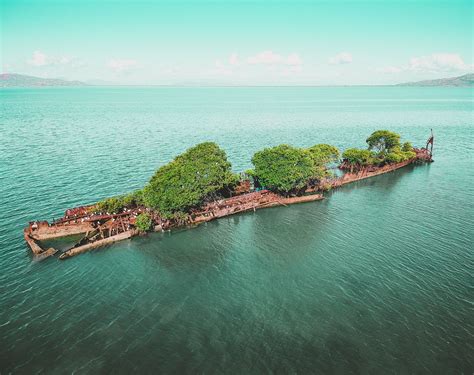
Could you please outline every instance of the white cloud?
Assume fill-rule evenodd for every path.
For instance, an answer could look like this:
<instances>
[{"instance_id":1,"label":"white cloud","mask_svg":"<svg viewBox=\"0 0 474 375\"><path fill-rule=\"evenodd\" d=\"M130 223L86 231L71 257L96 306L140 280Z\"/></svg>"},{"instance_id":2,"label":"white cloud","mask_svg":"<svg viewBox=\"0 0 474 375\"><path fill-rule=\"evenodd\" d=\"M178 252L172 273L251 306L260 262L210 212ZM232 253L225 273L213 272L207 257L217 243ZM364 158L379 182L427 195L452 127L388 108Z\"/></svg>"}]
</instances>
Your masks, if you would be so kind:
<instances>
[{"instance_id":1,"label":"white cloud","mask_svg":"<svg viewBox=\"0 0 474 375\"><path fill-rule=\"evenodd\" d=\"M410 60L408 69L413 71L432 72L451 72L469 70L471 67L466 64L463 60L459 54L442 53L438 53L428 56L414 57Z\"/></svg>"},{"instance_id":2,"label":"white cloud","mask_svg":"<svg viewBox=\"0 0 474 375\"><path fill-rule=\"evenodd\" d=\"M285 75L289 75L296 74L302 71L303 60L301 58L297 53L292 53L285 57L285 56L274 52L270 50L265 50L257 54L242 58L242 60L236 52L231 53L227 59L218 59L214 61L214 67L211 73L221 75L236 75L240 77L258 74ZM259 68L251 68L259 66Z\"/></svg>"},{"instance_id":3,"label":"white cloud","mask_svg":"<svg viewBox=\"0 0 474 375\"><path fill-rule=\"evenodd\" d=\"M28 61L29 64L35 66L42 66L49 65L46 54L45 54L40 51L35 51L33 54L32 59Z\"/></svg>"},{"instance_id":4,"label":"white cloud","mask_svg":"<svg viewBox=\"0 0 474 375\"><path fill-rule=\"evenodd\" d=\"M411 58L407 64L399 66L389 66L376 69L377 72L384 73L392 73L409 72L409 71L417 73L452 73L469 71L473 69L473 65L466 64L459 54L447 53L436 53L431 55Z\"/></svg>"},{"instance_id":5,"label":"white cloud","mask_svg":"<svg viewBox=\"0 0 474 375\"><path fill-rule=\"evenodd\" d=\"M126 72L138 66L138 62L136 60L130 59L110 59L108 63L107 62L107 67L117 73L121 73Z\"/></svg>"},{"instance_id":6,"label":"white cloud","mask_svg":"<svg viewBox=\"0 0 474 375\"><path fill-rule=\"evenodd\" d=\"M352 54L347 52L341 52L336 55L332 57L328 60L329 63L333 65L346 64L352 63L353 59Z\"/></svg>"},{"instance_id":7,"label":"white cloud","mask_svg":"<svg viewBox=\"0 0 474 375\"><path fill-rule=\"evenodd\" d=\"M30 65L35 67L58 66L69 66L75 68L84 66L85 64L83 61L73 57L67 56L53 57L55 56L49 56L44 53L40 51L35 51L33 54L31 59L26 62Z\"/></svg>"}]
</instances>

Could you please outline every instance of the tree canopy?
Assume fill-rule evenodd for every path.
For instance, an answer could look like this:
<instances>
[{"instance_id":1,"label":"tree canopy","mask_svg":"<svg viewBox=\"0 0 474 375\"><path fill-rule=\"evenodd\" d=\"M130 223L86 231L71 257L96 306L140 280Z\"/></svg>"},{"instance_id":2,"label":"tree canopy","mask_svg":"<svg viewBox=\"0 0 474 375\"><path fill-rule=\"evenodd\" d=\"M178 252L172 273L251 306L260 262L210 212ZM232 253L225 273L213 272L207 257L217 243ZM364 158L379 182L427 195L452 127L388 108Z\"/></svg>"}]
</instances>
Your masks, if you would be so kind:
<instances>
[{"instance_id":1,"label":"tree canopy","mask_svg":"<svg viewBox=\"0 0 474 375\"><path fill-rule=\"evenodd\" d=\"M216 143L206 142L192 147L167 164L158 169L144 188L126 195L108 198L100 202L91 209L95 212L119 213L125 208L141 207L145 206L158 211L163 218L172 218L185 222L188 218L189 210L202 204L207 200L218 198L233 190L239 181L239 177L232 173L230 164L224 151ZM259 185L281 194L291 194L300 192L308 186L316 185L329 174L327 167L328 164L338 161L340 154L337 148L328 144L317 144L306 149L283 144L254 153L252 160L255 169L245 172ZM370 165L382 165L386 163L397 163L414 158L416 155L410 142L400 143L400 135L387 130L376 130L367 139L368 149L351 148L344 151L342 168L360 169ZM146 226L145 217L139 220L141 226Z\"/></svg>"},{"instance_id":2,"label":"tree canopy","mask_svg":"<svg viewBox=\"0 0 474 375\"><path fill-rule=\"evenodd\" d=\"M377 130L370 135L367 139L368 146L367 150L352 148L346 150L342 156L345 164L349 166L351 169L359 169L369 165L382 165L388 163L399 163L414 158L416 155L410 142L405 142L402 146L400 142L400 135L396 133L386 130Z\"/></svg>"},{"instance_id":3,"label":"tree canopy","mask_svg":"<svg viewBox=\"0 0 474 375\"><path fill-rule=\"evenodd\" d=\"M373 164L375 160L374 155L370 150L353 148L349 148L343 152L342 157L346 163L355 168L359 168Z\"/></svg>"},{"instance_id":4,"label":"tree canopy","mask_svg":"<svg viewBox=\"0 0 474 375\"><path fill-rule=\"evenodd\" d=\"M283 144L275 147L265 149L254 154L252 161L255 168L253 174L260 184L271 190L283 193L286 193L303 188L307 184L308 180L314 176L314 169L315 165L310 152L306 150Z\"/></svg>"},{"instance_id":5,"label":"tree canopy","mask_svg":"<svg viewBox=\"0 0 474 375\"><path fill-rule=\"evenodd\" d=\"M334 146L327 144L317 144L307 149L308 153L309 152L314 164L314 169L312 180L320 180L323 178L328 176L329 174L327 167L328 164L335 162L339 159L339 150Z\"/></svg>"},{"instance_id":6,"label":"tree canopy","mask_svg":"<svg viewBox=\"0 0 474 375\"><path fill-rule=\"evenodd\" d=\"M413 151L413 147L411 143L409 142L405 142L402 146L402 151L406 152Z\"/></svg>"},{"instance_id":7,"label":"tree canopy","mask_svg":"<svg viewBox=\"0 0 474 375\"><path fill-rule=\"evenodd\" d=\"M383 158L384 163L396 163L405 161L414 158L416 155L416 153L412 151L413 149L410 145L404 146L408 143L407 141L402 148L398 147L398 146L391 149L391 151L386 153Z\"/></svg>"},{"instance_id":8,"label":"tree canopy","mask_svg":"<svg viewBox=\"0 0 474 375\"><path fill-rule=\"evenodd\" d=\"M396 133L386 130L377 130L368 137L366 141L369 146L369 150L375 150L381 153L388 152L395 147L400 146L400 135Z\"/></svg>"},{"instance_id":9,"label":"tree canopy","mask_svg":"<svg viewBox=\"0 0 474 375\"><path fill-rule=\"evenodd\" d=\"M201 204L209 196L217 193L223 189L233 187L239 179L231 170L231 165L228 161L225 153L217 144L210 142L205 142L192 147L169 163L159 168L143 190L143 197L145 205L158 210L163 217L172 217L175 213L186 212L189 208Z\"/></svg>"},{"instance_id":10,"label":"tree canopy","mask_svg":"<svg viewBox=\"0 0 474 375\"><path fill-rule=\"evenodd\" d=\"M327 144L316 144L308 149L315 164L321 165L325 165L330 163L335 162L339 159L339 150L334 146Z\"/></svg>"}]
</instances>

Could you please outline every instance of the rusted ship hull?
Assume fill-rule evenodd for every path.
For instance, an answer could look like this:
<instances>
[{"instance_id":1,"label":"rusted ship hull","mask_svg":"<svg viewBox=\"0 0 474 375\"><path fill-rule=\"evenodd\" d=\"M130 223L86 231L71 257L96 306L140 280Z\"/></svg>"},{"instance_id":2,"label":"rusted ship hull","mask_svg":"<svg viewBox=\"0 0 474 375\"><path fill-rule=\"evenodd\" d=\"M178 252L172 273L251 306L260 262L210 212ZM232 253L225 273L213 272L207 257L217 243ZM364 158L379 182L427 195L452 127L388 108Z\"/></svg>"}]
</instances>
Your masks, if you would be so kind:
<instances>
[{"instance_id":1,"label":"rusted ship hull","mask_svg":"<svg viewBox=\"0 0 474 375\"><path fill-rule=\"evenodd\" d=\"M143 208L131 209L119 214L102 213L98 215L91 214L88 207L80 207L66 211L64 217L51 224L45 221L41 222L32 222L24 231L25 240L34 254L38 256L45 257L55 254L56 250L52 248L44 249L40 246L40 241L77 234L86 234L75 246L59 255L59 259L64 259L132 237L139 233L133 228L134 221L138 214L148 211L153 217L155 231L161 231L188 225L195 225L242 212L277 206L308 202L324 199L322 191L339 187L351 183L394 171L420 161L424 162L431 161L431 154L425 149L415 149L417 157L403 162L377 167L365 168L354 173L348 172L341 177L322 180L319 185L309 188L306 195L293 197L283 197L267 190L243 193L233 197L209 203L197 210L191 212L187 221L179 222L162 219L147 209Z\"/></svg>"},{"instance_id":2,"label":"rusted ship hull","mask_svg":"<svg viewBox=\"0 0 474 375\"><path fill-rule=\"evenodd\" d=\"M59 259L63 260L82 253L101 247L109 245L115 242L120 241L131 238L135 233L132 229L119 234L100 240L80 246L72 248L62 253L59 257Z\"/></svg>"},{"instance_id":3,"label":"rusted ship hull","mask_svg":"<svg viewBox=\"0 0 474 375\"><path fill-rule=\"evenodd\" d=\"M154 227L156 231L168 230L186 225L195 225L238 213L270 207L313 201L323 199L322 193L298 197L282 197L266 190L244 194L205 205L200 211L193 212L190 220L184 223L179 223L163 220L159 220ZM56 250L51 248L45 251L38 242L68 236L75 234L88 234L98 230L99 226L94 223L106 220L106 223L119 217L125 217L129 220L138 214L135 209L126 214L110 215L92 215L80 218L66 215L52 225L46 222L32 223L24 230L25 239L34 255L43 257L55 254ZM61 254L58 259L64 259L132 237L139 233L135 230L127 228L117 233L95 241L82 244L79 243Z\"/></svg>"}]
</instances>

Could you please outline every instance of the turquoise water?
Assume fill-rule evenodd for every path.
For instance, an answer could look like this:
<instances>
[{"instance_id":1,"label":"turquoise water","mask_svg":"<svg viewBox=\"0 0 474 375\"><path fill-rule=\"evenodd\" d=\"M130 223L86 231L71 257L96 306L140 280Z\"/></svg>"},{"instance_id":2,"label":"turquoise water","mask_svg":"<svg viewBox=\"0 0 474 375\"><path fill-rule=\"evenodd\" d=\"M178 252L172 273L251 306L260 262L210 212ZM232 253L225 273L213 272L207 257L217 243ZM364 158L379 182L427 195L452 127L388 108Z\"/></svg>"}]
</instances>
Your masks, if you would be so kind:
<instances>
[{"instance_id":1,"label":"turquoise water","mask_svg":"<svg viewBox=\"0 0 474 375\"><path fill-rule=\"evenodd\" d=\"M145 373L409 373L470 374L474 371L473 235L474 181L472 171L473 143L473 91L463 88L350 87L346 88L96 88L10 89L0 91L0 208L0 373L128 373L135 371ZM434 164L412 167L355 184L330 193L325 201L269 209L222 219L193 229L138 238L64 261L53 257L40 262L34 261L22 239L22 228L29 220L58 218L65 209L141 187L158 167L188 147L205 140L217 141L226 151L236 171L249 168L252 154L261 148L281 143L305 146L325 142L341 147L361 146L373 129L390 128L417 145L423 145L432 127L436 136Z\"/></svg>"}]
</instances>

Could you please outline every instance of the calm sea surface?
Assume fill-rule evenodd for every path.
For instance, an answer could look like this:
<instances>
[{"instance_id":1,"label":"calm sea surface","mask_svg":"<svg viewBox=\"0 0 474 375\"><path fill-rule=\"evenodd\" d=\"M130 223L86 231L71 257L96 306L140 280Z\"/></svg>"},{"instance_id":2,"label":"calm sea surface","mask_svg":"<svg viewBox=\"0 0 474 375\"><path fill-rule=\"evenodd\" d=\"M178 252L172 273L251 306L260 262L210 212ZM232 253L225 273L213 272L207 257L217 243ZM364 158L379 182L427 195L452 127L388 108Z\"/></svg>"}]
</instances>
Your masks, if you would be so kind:
<instances>
[{"instance_id":1,"label":"calm sea surface","mask_svg":"<svg viewBox=\"0 0 474 375\"><path fill-rule=\"evenodd\" d=\"M474 266L473 237L474 187L473 166L474 136L472 91L467 88L357 87L349 88L84 88L12 89L0 90L0 373L235 373L244 374L267 373L408 373L471 374L474 369ZM361 146L372 131L385 128L402 133L402 138L422 147L433 128L435 136L434 164L412 167L333 191L324 201L258 211L222 219L193 229L133 239L61 262L55 257L39 262L33 260L22 237L22 229L29 220L58 218L67 208L143 187L156 168L199 141L214 141L224 148L236 172L248 168L254 151L283 142L303 147L326 142L342 148ZM62 249L67 244L59 240L54 245Z\"/></svg>"}]
</instances>

